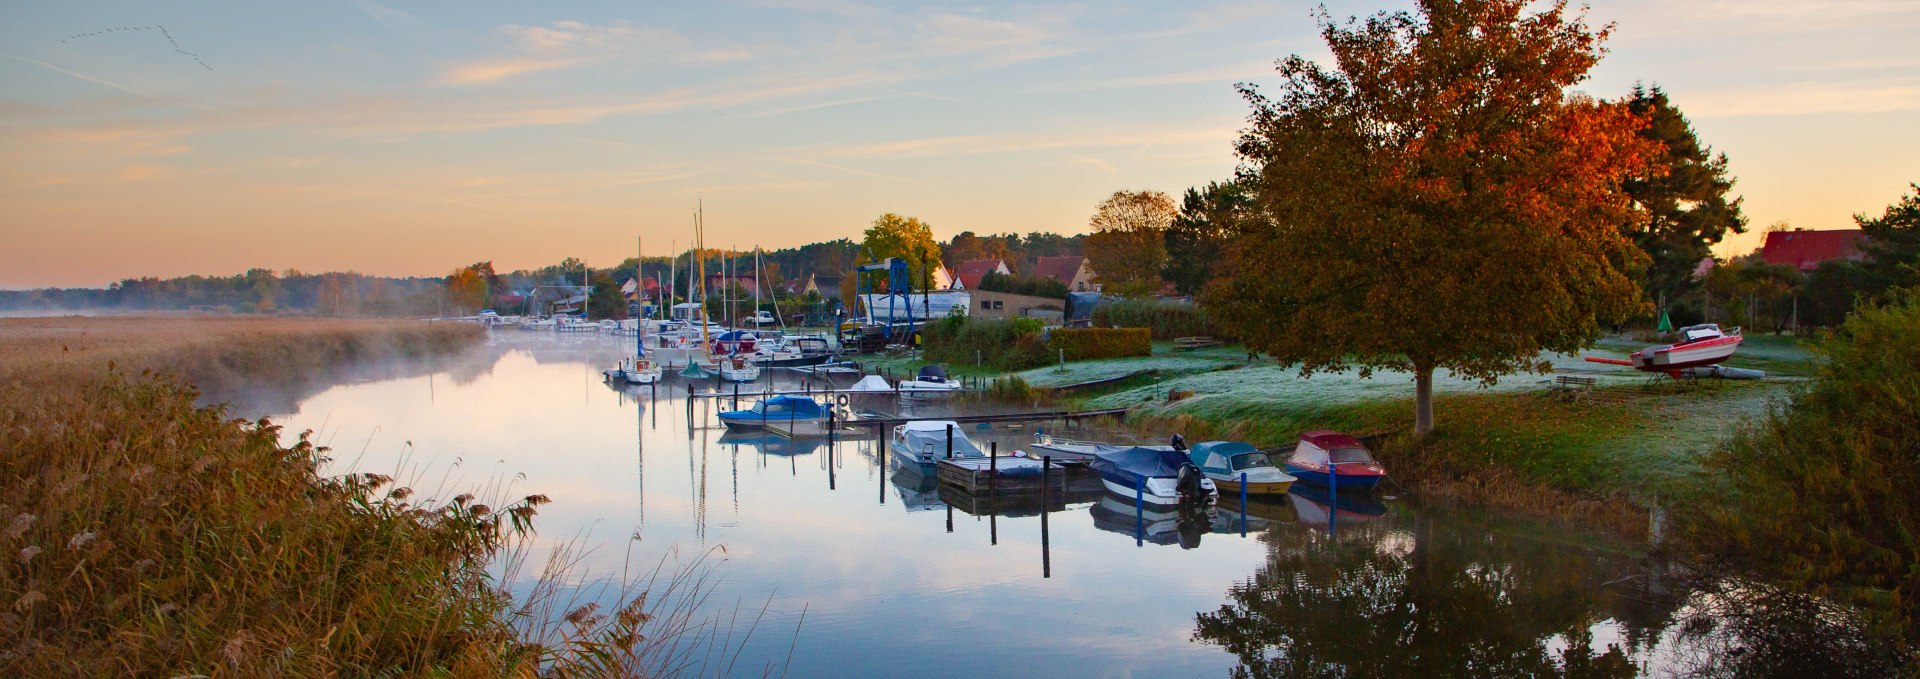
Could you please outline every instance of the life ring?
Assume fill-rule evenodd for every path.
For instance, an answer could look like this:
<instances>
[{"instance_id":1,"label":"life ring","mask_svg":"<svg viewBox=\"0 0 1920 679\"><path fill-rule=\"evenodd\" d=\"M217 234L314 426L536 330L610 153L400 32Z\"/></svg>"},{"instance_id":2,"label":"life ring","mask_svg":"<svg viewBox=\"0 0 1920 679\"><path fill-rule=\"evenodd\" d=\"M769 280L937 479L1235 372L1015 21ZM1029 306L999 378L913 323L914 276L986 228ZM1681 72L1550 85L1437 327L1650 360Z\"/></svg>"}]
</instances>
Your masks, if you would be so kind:
<instances>
[{"instance_id":1,"label":"life ring","mask_svg":"<svg viewBox=\"0 0 1920 679\"><path fill-rule=\"evenodd\" d=\"M847 406L850 401L849 396L845 394L839 394L836 399L836 403L841 406Z\"/></svg>"}]
</instances>

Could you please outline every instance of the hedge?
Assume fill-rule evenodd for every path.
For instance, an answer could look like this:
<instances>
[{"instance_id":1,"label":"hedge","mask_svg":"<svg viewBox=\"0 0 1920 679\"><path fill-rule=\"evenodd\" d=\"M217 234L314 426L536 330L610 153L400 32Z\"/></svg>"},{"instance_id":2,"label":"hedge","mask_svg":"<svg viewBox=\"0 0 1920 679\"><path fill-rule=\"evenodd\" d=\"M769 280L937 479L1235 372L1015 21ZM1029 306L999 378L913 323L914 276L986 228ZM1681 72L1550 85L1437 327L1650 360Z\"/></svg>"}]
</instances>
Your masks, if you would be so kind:
<instances>
[{"instance_id":1,"label":"hedge","mask_svg":"<svg viewBox=\"0 0 1920 679\"><path fill-rule=\"evenodd\" d=\"M978 319L962 316L950 316L926 325L922 335L924 355L928 361L960 365L973 365L977 357L985 365L1004 370L1022 370L1047 364L1051 355L1040 336L1042 325L1037 319L1020 318L1008 319Z\"/></svg>"},{"instance_id":2,"label":"hedge","mask_svg":"<svg viewBox=\"0 0 1920 679\"><path fill-rule=\"evenodd\" d=\"M1221 334L1210 321L1205 312L1199 306L1189 302L1138 300L1103 301L1094 310L1092 320L1095 326L1129 328L1146 328L1151 330L1153 339L1170 339L1195 336L1217 336Z\"/></svg>"},{"instance_id":3,"label":"hedge","mask_svg":"<svg viewBox=\"0 0 1920 679\"><path fill-rule=\"evenodd\" d=\"M1147 328L1059 328L1052 331L1046 348L1057 355L1064 349L1066 360L1074 360L1136 356L1150 356L1152 349L1152 335Z\"/></svg>"}]
</instances>

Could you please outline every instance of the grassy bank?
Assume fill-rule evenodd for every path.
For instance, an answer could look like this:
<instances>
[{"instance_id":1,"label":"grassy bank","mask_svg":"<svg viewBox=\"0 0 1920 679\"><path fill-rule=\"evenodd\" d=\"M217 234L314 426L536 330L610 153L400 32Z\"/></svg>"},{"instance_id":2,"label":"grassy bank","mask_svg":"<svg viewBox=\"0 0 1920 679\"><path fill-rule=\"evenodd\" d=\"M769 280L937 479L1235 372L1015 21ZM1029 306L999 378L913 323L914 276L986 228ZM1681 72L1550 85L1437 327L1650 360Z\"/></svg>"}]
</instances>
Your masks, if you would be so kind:
<instances>
[{"instance_id":1,"label":"grassy bank","mask_svg":"<svg viewBox=\"0 0 1920 679\"><path fill-rule=\"evenodd\" d=\"M524 530L543 498L455 498L445 505L417 505L414 492L374 473L324 479L319 473L326 451L303 440L285 447L272 423L229 419L223 408L198 406L194 381L282 378L348 361L415 357L467 348L481 336L476 326L346 320L65 318L0 320L0 477L8 491L0 501L0 673L9 676L536 676L589 671L591 666L645 668L648 648L638 630L652 619L645 600L618 611L577 610L560 631L532 644L518 627L538 613L514 602L487 574L487 565Z\"/></svg>"},{"instance_id":2,"label":"grassy bank","mask_svg":"<svg viewBox=\"0 0 1920 679\"><path fill-rule=\"evenodd\" d=\"M1147 439L1178 431L1189 437L1241 439L1265 446L1290 444L1302 430L1327 428L1375 436L1397 482L1426 494L1597 525L1630 536L1646 532L1647 508L1689 491L1703 459L1748 419L1756 417L1812 368L1810 354L1791 338L1755 336L1734 365L1764 369L1777 377L1761 382L1704 381L1682 384L1568 356L1549 357L1554 373L1596 378L1596 389L1576 403L1551 398L1545 384L1553 375L1513 375L1491 386L1441 376L1436 378L1438 431L1417 445L1403 434L1412 422L1412 377L1386 370L1364 378L1356 371L1325 373L1302 379L1295 370L1253 359L1237 346L1177 353L1162 345L1153 357L1082 362L1020 373L1035 385L1069 384L1157 369L1157 377L1072 397L1076 405L1089 408L1133 407L1130 423ZM1645 345L1625 340L1609 340L1593 353L1622 355Z\"/></svg>"}]
</instances>

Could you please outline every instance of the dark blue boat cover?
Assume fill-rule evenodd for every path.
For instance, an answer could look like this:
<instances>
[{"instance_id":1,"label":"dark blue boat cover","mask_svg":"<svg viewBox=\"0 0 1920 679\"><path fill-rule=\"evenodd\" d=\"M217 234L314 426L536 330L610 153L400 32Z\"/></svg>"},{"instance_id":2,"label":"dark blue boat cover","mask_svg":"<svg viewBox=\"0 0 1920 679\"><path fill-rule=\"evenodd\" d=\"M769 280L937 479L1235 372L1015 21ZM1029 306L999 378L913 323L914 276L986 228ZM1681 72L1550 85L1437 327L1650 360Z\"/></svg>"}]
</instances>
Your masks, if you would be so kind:
<instances>
[{"instance_id":1,"label":"dark blue boat cover","mask_svg":"<svg viewBox=\"0 0 1920 679\"><path fill-rule=\"evenodd\" d=\"M1102 475L1128 479L1137 485L1142 478L1176 478L1181 467L1189 462L1185 454L1166 446L1135 446L1121 449L1096 451L1087 466Z\"/></svg>"}]
</instances>

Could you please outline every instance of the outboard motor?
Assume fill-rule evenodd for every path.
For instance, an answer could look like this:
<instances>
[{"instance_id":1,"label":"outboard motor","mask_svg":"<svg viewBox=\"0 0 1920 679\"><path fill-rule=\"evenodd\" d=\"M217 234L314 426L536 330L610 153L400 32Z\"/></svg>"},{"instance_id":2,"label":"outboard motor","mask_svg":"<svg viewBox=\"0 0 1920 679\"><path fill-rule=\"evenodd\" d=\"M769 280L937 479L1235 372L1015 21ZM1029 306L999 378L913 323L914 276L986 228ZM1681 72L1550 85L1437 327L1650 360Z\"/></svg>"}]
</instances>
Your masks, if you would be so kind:
<instances>
[{"instance_id":1,"label":"outboard motor","mask_svg":"<svg viewBox=\"0 0 1920 679\"><path fill-rule=\"evenodd\" d=\"M1175 451L1185 453L1188 449L1184 441L1184 437L1178 433L1171 436L1170 445Z\"/></svg>"},{"instance_id":2,"label":"outboard motor","mask_svg":"<svg viewBox=\"0 0 1920 679\"><path fill-rule=\"evenodd\" d=\"M1193 464L1189 463L1180 467L1176 481L1176 488L1182 505L1189 503L1204 503L1207 498L1202 482L1204 477L1201 471Z\"/></svg>"}]
</instances>

